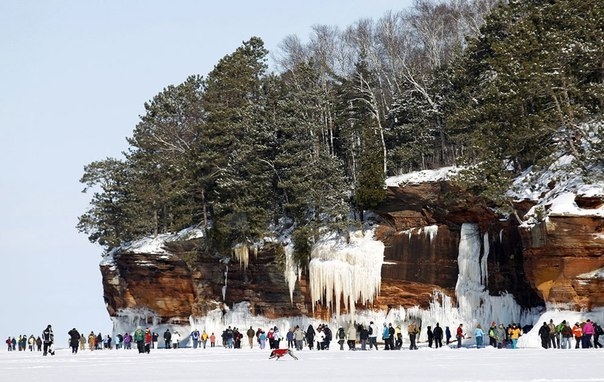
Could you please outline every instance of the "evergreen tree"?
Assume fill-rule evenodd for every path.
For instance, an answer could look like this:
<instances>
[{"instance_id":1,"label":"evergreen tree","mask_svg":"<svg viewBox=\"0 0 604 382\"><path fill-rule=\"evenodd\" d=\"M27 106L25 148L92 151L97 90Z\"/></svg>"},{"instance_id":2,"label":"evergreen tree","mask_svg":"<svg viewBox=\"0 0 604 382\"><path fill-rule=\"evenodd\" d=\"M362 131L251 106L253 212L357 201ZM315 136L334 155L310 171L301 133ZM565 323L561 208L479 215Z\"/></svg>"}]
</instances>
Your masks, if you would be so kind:
<instances>
[{"instance_id":1,"label":"evergreen tree","mask_svg":"<svg viewBox=\"0 0 604 382\"><path fill-rule=\"evenodd\" d=\"M141 215L147 216L153 228L153 234L177 231L195 223L199 215L194 198L188 188L191 181L190 168L188 161L190 151L196 140L196 130L202 122L202 112L199 107L201 94L201 77L191 76L183 83L177 86L169 86L145 104L146 113L134 130L132 137L127 139L130 147L126 157L137 185L139 199L144 200L146 208L140 211Z\"/></svg>"},{"instance_id":2,"label":"evergreen tree","mask_svg":"<svg viewBox=\"0 0 604 382\"><path fill-rule=\"evenodd\" d=\"M204 92L201 103L205 114L205 122L198 132L199 138L195 153L195 166L200 187L210 200L213 225L212 236L219 247L226 249L238 244L255 240L260 237L269 224L271 215L271 187L273 174L266 164L266 155L273 155L266 148L267 141L272 140L270 129L263 114L266 97L263 90L263 82L265 77L267 52L261 39L253 37L234 52L220 60L204 81Z\"/></svg>"},{"instance_id":3,"label":"evergreen tree","mask_svg":"<svg viewBox=\"0 0 604 382\"><path fill-rule=\"evenodd\" d=\"M83 192L93 191L90 207L84 214L79 217L77 227L78 231L87 234L90 241L110 249L126 241L132 240L145 233L148 221L140 216L139 211L144 206L133 191L131 172L126 162L110 158L92 163L84 167L84 174L80 180L85 186Z\"/></svg>"},{"instance_id":4,"label":"evergreen tree","mask_svg":"<svg viewBox=\"0 0 604 382\"><path fill-rule=\"evenodd\" d=\"M470 169L463 181L468 187L492 195L503 195L507 182L489 182L485 180L505 175L508 179L515 173L548 157L554 149L563 151L581 157L581 133L577 128L578 123L591 114L602 111L602 67L604 48L599 43L604 37L602 10L604 6L598 2L552 1L532 0L522 2L514 1L500 7L487 20L480 37L472 42L456 68L453 83L461 96L452 103L452 115L448 122L453 130L468 132L468 160L481 165Z\"/></svg>"}]
</instances>

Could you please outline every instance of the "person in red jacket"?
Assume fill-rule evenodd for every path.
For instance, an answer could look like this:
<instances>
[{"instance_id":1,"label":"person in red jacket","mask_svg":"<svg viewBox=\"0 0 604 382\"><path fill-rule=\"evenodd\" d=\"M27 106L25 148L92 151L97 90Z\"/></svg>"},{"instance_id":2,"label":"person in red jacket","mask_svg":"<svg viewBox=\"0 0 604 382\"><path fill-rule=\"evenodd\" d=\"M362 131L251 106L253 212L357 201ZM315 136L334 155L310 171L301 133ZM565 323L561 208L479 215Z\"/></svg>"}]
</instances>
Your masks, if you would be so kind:
<instances>
[{"instance_id":1,"label":"person in red jacket","mask_svg":"<svg viewBox=\"0 0 604 382\"><path fill-rule=\"evenodd\" d=\"M461 348L462 339L465 338L465 335L463 331L463 324L459 324L459 325L456 332L457 346L457 348Z\"/></svg>"},{"instance_id":2,"label":"person in red jacket","mask_svg":"<svg viewBox=\"0 0 604 382\"><path fill-rule=\"evenodd\" d=\"M152 340L152 334L150 328L147 328L145 332L144 343L144 351L149 354L150 352Z\"/></svg>"}]
</instances>

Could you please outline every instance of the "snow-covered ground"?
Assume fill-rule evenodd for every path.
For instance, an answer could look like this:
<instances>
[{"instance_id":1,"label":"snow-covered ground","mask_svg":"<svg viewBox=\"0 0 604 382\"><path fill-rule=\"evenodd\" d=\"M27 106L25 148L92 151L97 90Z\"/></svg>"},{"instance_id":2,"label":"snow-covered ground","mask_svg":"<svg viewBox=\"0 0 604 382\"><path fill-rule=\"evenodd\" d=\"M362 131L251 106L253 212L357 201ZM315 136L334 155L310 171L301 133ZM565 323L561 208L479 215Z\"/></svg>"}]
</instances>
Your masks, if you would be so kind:
<instances>
[{"instance_id":1,"label":"snow-covered ground","mask_svg":"<svg viewBox=\"0 0 604 382\"><path fill-rule=\"evenodd\" d=\"M256 349L226 349L219 347L212 349L203 349L152 350L150 354L140 354L135 350L82 351L72 356L70 349L58 349L55 356L43 356L37 352L0 351L0 375L2 381L160 381L197 381L202 380L225 381L361 381L540 381L604 381L604 350L515 349L469 348L454 349L446 347L437 350L423 347L416 351L341 351L333 349L328 351L310 351L305 349L296 353L298 361L287 356L277 361L268 359L269 351Z\"/></svg>"}]
</instances>

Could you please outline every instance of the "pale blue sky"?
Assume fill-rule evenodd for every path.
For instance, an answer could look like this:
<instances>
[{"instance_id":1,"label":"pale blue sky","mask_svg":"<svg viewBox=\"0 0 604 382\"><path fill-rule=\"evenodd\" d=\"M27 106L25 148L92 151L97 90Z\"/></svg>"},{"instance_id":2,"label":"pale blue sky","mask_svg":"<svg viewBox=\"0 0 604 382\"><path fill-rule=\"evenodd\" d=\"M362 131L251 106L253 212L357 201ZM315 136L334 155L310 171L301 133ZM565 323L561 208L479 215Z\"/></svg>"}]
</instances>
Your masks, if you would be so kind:
<instances>
[{"instance_id":1,"label":"pale blue sky","mask_svg":"<svg viewBox=\"0 0 604 382\"><path fill-rule=\"evenodd\" d=\"M3 0L0 4L0 215L0 254L2 261L0 281L0 339L21 334L40 334L48 323L52 323L59 340L74 326L80 331L109 333L111 325L103 300L99 266L102 250L76 231L77 217L86 210L91 195L82 194L79 180L85 165L95 160L119 156L127 147L125 137L130 136L145 103L168 85L181 83L190 74L206 75L218 61L252 36L260 36L270 52L288 35L295 34L306 42L313 24L346 26L363 17L377 19L387 11L408 9L413 1L406 0L204 1L89 0L83 1Z\"/></svg>"}]
</instances>

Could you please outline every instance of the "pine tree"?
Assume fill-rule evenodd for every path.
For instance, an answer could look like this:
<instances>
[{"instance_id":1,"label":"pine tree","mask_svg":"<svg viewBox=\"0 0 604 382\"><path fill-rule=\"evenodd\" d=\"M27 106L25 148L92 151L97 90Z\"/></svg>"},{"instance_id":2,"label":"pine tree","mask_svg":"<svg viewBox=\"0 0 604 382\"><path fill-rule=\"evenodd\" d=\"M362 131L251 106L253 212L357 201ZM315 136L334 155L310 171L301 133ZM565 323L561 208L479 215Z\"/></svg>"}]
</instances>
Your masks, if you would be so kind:
<instances>
[{"instance_id":1,"label":"pine tree","mask_svg":"<svg viewBox=\"0 0 604 382\"><path fill-rule=\"evenodd\" d=\"M480 163L463 179L469 187L491 195L503 195L507 182L487 182L488 178L510 178L513 174L548 157L555 150L562 150L577 157L581 157L581 133L577 128L578 123L593 113L602 112L602 66L604 50L597 42L604 38L602 15L603 5L598 2L552 1L533 0L522 2L513 1L500 7L489 17L480 37L472 42L457 67L452 81L461 95L452 106L452 114L449 120L451 128L458 131L466 130L469 139L467 143L469 163Z\"/></svg>"},{"instance_id":2,"label":"pine tree","mask_svg":"<svg viewBox=\"0 0 604 382\"><path fill-rule=\"evenodd\" d=\"M210 204L213 224L212 235L216 244L225 250L237 244L253 241L260 237L270 222L271 188L273 172L266 164L267 151L264 146L271 133L263 115L265 99L263 83L265 77L267 52L261 39L253 37L231 54L224 57L208 75L204 83L204 92L201 103L205 114L205 122L198 132L199 138L195 152L196 172L199 184L198 189L202 189Z\"/></svg>"}]
</instances>

